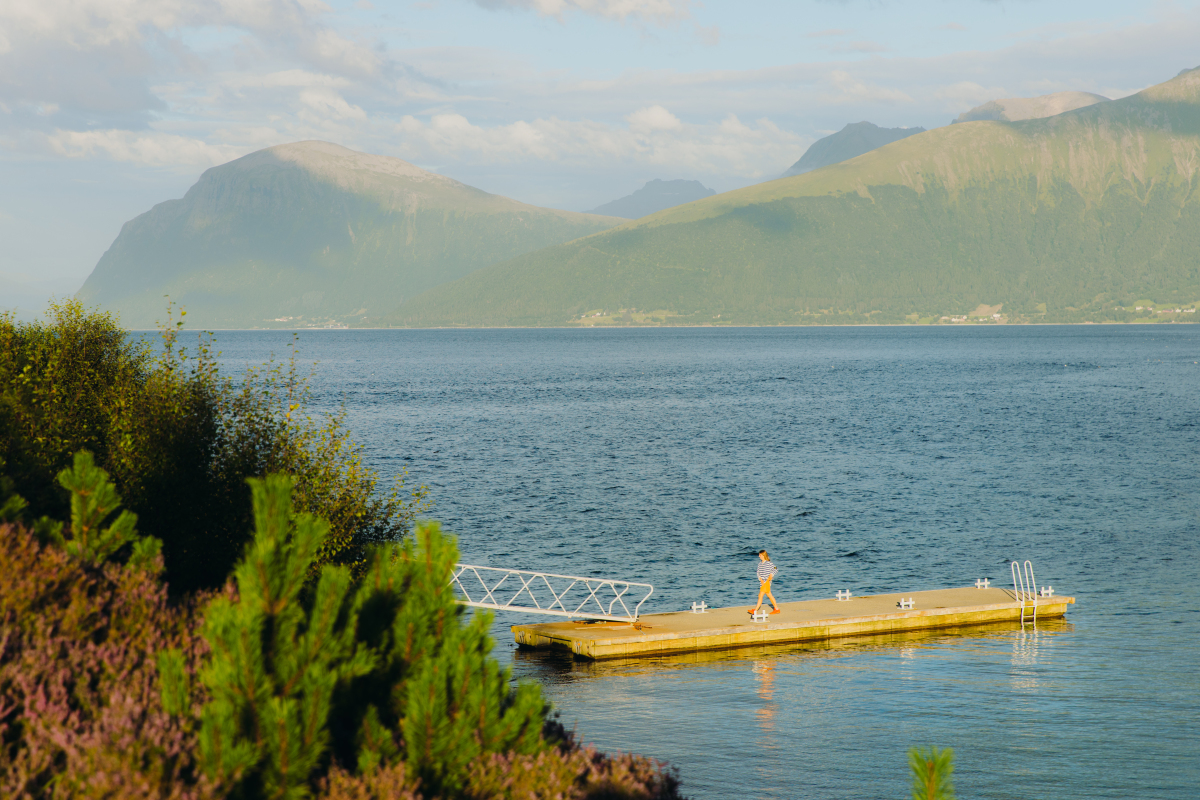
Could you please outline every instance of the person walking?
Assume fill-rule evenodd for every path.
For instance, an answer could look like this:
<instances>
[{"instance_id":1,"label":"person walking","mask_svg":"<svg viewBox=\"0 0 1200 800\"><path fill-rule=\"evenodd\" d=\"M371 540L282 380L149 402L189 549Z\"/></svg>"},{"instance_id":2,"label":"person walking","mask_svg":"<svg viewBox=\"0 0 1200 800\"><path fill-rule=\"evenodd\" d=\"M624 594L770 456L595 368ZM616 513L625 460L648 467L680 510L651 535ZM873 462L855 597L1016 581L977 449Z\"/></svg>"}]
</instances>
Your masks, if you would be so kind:
<instances>
[{"instance_id":1,"label":"person walking","mask_svg":"<svg viewBox=\"0 0 1200 800\"><path fill-rule=\"evenodd\" d=\"M758 554L760 562L757 568L756 574L760 582L760 588L756 607L747 611L752 615L757 614L763 605L764 597L769 598L773 608L772 614L779 614L780 610L771 590L772 581L778 570L770 560L766 550L760 550Z\"/></svg>"}]
</instances>

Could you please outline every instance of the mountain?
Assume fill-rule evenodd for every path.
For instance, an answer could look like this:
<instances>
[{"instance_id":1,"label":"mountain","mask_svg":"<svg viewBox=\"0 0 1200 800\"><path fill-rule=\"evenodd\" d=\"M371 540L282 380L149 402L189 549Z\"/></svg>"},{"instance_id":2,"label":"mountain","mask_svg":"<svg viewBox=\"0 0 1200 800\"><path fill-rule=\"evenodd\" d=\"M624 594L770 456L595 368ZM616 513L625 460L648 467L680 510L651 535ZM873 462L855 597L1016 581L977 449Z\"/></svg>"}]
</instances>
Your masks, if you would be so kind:
<instances>
[{"instance_id":1,"label":"mountain","mask_svg":"<svg viewBox=\"0 0 1200 800\"><path fill-rule=\"evenodd\" d=\"M165 315L165 295L186 308L188 325L208 327L292 326L343 322L392 310L409 297L494 263L612 227L622 220L535 207L477 189L394 158L361 153L328 142L308 141L267 148L206 171L181 199L161 203L126 224L78 293L81 300L120 313L123 325L148 328Z\"/></svg>"},{"instance_id":2,"label":"mountain","mask_svg":"<svg viewBox=\"0 0 1200 800\"><path fill-rule=\"evenodd\" d=\"M954 123L984 120L1007 121L1016 121L1045 118L1103 102L1108 102L1109 98L1096 94L1077 91L1064 91L1032 98L1009 98L990 101L961 114L955 119Z\"/></svg>"},{"instance_id":3,"label":"mountain","mask_svg":"<svg viewBox=\"0 0 1200 800\"><path fill-rule=\"evenodd\" d=\"M631 322L654 324L775 324L916 321L976 313L1012 320L1132 319L1131 313L1114 310L1142 300L1187 304L1200 298L1200 72L1190 72L1134 95L1039 120L966 122L913 135L843 163L695 201L573 242L511 259L413 299L384 321L398 325L570 325Z\"/></svg>"},{"instance_id":4,"label":"mountain","mask_svg":"<svg viewBox=\"0 0 1200 800\"><path fill-rule=\"evenodd\" d=\"M791 166L781 177L789 177L802 174L823 167L851 159L906 137L925 132L924 127L883 129L868 121L846 124L841 131L822 138L813 143L796 163Z\"/></svg>"},{"instance_id":5,"label":"mountain","mask_svg":"<svg viewBox=\"0 0 1200 800\"><path fill-rule=\"evenodd\" d=\"M649 182L642 188L629 195L599 206L588 213L632 219L636 219L675 206L714 195L714 191L706 187L698 181L680 180L665 181L656 179Z\"/></svg>"}]
</instances>

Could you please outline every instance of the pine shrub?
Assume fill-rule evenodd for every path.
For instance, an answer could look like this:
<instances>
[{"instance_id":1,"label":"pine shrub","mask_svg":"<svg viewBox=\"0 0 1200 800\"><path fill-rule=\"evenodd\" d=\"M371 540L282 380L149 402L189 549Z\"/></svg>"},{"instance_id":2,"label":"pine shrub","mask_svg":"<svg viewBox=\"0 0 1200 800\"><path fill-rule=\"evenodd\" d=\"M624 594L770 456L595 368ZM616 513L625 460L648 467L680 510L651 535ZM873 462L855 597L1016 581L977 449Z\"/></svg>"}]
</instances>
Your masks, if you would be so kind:
<instances>
[{"instance_id":1,"label":"pine shrub","mask_svg":"<svg viewBox=\"0 0 1200 800\"><path fill-rule=\"evenodd\" d=\"M954 800L955 796L952 776L954 769L954 752L952 748L939 749L935 745L927 748L912 748L909 752L909 762L913 780L913 800Z\"/></svg>"},{"instance_id":2,"label":"pine shrub","mask_svg":"<svg viewBox=\"0 0 1200 800\"><path fill-rule=\"evenodd\" d=\"M549 747L541 735L546 706L537 687L529 683L511 690L509 676L490 656L489 617L479 613L466 622L448 582L457 554L454 543L433 523L418 526L412 541L378 551L363 580L354 585L348 567L324 564L314 585L306 579L329 529L322 520L293 510L291 480L279 475L252 481L255 534L234 574L236 597L219 597L207 609L204 629L212 654L200 676L209 695L200 733L201 761L207 775L239 797L305 798L335 765L351 773L368 774L403 761L413 782L432 795L455 794L466 785L471 763L488 752L534 754Z\"/></svg>"}]
</instances>

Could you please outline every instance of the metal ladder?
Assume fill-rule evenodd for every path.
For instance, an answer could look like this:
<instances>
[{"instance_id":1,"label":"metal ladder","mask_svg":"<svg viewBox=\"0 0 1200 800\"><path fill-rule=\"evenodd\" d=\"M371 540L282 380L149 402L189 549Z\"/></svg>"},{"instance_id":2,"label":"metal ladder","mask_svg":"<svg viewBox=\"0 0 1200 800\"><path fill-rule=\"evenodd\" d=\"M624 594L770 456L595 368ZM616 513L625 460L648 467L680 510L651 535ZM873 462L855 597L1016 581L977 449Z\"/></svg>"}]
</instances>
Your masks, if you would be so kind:
<instances>
[{"instance_id":1,"label":"metal ladder","mask_svg":"<svg viewBox=\"0 0 1200 800\"><path fill-rule=\"evenodd\" d=\"M456 564L449 583L460 592L459 603L474 607L585 619L596 619L636 623L641 607L653 593L653 585L613 579L572 576L474 565Z\"/></svg>"},{"instance_id":2,"label":"metal ladder","mask_svg":"<svg viewBox=\"0 0 1200 800\"><path fill-rule=\"evenodd\" d=\"M1037 586L1031 561L1026 559L1022 565L1014 560L1010 564L1012 574L1015 599L1021 603L1021 624L1025 625L1025 611L1027 602L1032 601L1032 621L1036 625L1038 601L1037 592Z\"/></svg>"}]
</instances>

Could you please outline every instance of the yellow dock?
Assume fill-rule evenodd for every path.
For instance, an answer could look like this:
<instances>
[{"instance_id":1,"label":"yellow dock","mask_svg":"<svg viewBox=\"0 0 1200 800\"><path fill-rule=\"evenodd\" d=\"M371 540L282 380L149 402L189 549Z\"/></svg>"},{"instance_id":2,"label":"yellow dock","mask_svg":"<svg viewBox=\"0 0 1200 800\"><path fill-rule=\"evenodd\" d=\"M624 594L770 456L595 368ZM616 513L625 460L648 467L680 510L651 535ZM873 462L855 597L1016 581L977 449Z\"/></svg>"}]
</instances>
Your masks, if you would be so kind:
<instances>
[{"instance_id":1,"label":"yellow dock","mask_svg":"<svg viewBox=\"0 0 1200 800\"><path fill-rule=\"evenodd\" d=\"M711 608L701 614L687 611L642 616L637 623L602 621L568 621L511 626L518 646L567 648L579 656L592 659L622 658L759 645L780 644L1020 620L1022 607L1011 589L966 587L928 591L782 603L781 613L768 616L765 622L754 622L747 612L748 605L729 608ZM1074 596L1037 597L1037 619L1063 618ZM1024 601L1026 622L1031 620L1034 600ZM901 608L901 601L912 598L913 608Z\"/></svg>"}]
</instances>

